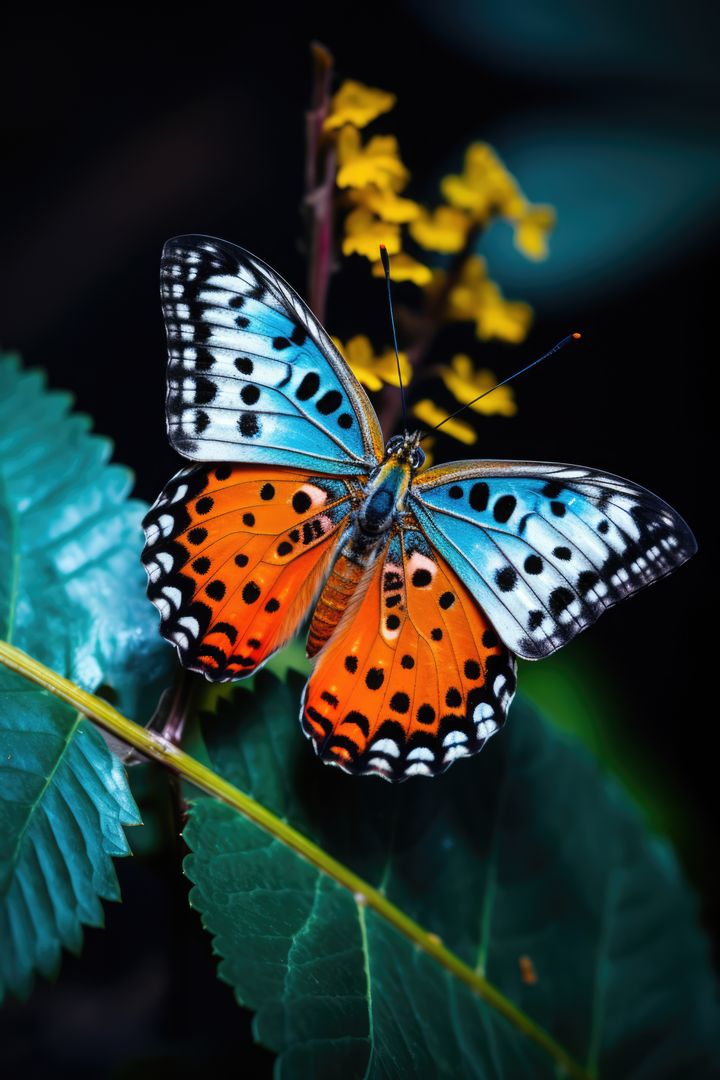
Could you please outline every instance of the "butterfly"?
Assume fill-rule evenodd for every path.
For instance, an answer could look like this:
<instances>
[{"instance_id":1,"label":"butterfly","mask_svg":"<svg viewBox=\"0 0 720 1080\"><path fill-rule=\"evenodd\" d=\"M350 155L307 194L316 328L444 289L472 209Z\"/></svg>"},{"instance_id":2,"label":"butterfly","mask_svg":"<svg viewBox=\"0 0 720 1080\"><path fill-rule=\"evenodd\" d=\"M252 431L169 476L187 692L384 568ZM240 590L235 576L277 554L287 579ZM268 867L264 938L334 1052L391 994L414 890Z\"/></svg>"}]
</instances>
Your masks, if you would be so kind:
<instances>
[{"instance_id":1,"label":"butterfly","mask_svg":"<svg viewBox=\"0 0 720 1080\"><path fill-rule=\"evenodd\" d=\"M307 653L316 660L301 701L301 725L320 759L353 774L374 773L388 780L442 774L455 760L474 754L502 727L516 687L516 656L536 660L553 652L594 621L605 609L684 563L697 548L688 526L669 505L635 483L593 469L561 464L494 460L461 461L418 472L424 459L419 432L407 432L384 442L377 417L363 389L315 316L288 284L265 263L238 246L192 234L167 242L161 260L161 294L169 348L167 423L171 446L194 463L175 474L144 519L149 596L161 615L160 633L175 646L182 664L214 682L251 676L309 620Z\"/></svg>"}]
</instances>

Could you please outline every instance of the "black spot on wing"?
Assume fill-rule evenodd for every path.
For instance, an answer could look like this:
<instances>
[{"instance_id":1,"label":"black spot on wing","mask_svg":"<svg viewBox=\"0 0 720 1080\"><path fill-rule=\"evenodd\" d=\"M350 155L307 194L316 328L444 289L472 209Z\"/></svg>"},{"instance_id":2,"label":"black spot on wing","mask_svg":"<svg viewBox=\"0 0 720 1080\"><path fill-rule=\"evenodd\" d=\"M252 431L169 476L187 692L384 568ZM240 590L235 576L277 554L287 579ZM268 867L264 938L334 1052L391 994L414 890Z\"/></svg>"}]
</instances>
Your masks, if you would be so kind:
<instances>
[{"instance_id":1,"label":"black spot on wing","mask_svg":"<svg viewBox=\"0 0 720 1080\"><path fill-rule=\"evenodd\" d=\"M246 438L255 438L259 436L261 432L261 428L259 420L256 414L249 412L243 412L238 421L238 427L241 435Z\"/></svg>"},{"instance_id":2,"label":"black spot on wing","mask_svg":"<svg viewBox=\"0 0 720 1080\"><path fill-rule=\"evenodd\" d=\"M306 401L313 397L319 389L320 385L320 379L316 372L308 372L303 378L296 391L296 397L301 401Z\"/></svg>"},{"instance_id":3,"label":"black spot on wing","mask_svg":"<svg viewBox=\"0 0 720 1080\"><path fill-rule=\"evenodd\" d=\"M320 413L324 415L329 415L338 409L342 402L342 396L337 390L330 390L323 395L317 402L317 408Z\"/></svg>"}]
</instances>

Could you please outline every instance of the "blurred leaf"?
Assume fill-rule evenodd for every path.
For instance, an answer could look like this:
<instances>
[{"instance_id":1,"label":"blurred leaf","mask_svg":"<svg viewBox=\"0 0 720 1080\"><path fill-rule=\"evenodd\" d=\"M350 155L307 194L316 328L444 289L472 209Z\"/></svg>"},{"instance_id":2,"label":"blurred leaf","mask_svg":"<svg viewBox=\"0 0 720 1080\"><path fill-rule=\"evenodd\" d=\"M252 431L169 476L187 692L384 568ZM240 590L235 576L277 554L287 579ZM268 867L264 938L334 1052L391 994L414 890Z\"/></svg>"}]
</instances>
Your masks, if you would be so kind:
<instances>
[{"instance_id":1,"label":"blurred leaf","mask_svg":"<svg viewBox=\"0 0 720 1080\"><path fill-rule=\"evenodd\" d=\"M23 372L16 359L0 358L0 635L88 690L97 690L139 719L149 713L167 676L172 655L158 637L154 614L144 598L144 575L139 563L142 505L126 499L133 478L126 469L108 465L111 443L88 434L89 419L69 413L70 397L46 390L40 372ZM0 678L0 999L7 988L20 996L29 993L35 969L51 976L58 968L62 946L78 951L82 940L82 924L102 924L101 898L119 898L111 856L130 852L121 825L140 823L123 769L96 730L66 706L3 669Z\"/></svg>"},{"instance_id":2,"label":"blurred leaf","mask_svg":"<svg viewBox=\"0 0 720 1080\"><path fill-rule=\"evenodd\" d=\"M613 773L640 809L652 830L663 834L684 851L690 849L699 837L701 824L693 804L684 797L682 789L654 745L641 738L626 697L607 679L607 667L593 645L586 640L577 642L572 650L560 650L541 664L520 661L518 680L524 693L559 730L576 738L590 750L604 769Z\"/></svg>"},{"instance_id":3,"label":"blurred leaf","mask_svg":"<svg viewBox=\"0 0 720 1080\"><path fill-rule=\"evenodd\" d=\"M714 982L691 898L668 846L650 836L623 794L586 752L550 728L523 699L514 704L508 728L472 762L463 763L438 779L392 786L373 778L355 780L318 764L297 726L301 679L291 674L287 685L265 672L255 678L255 693L238 689L203 725L211 763L224 776L355 871L475 969L557 1040L578 1062L603 1076L708 1076L718 1064L715 1034L719 1018ZM214 939L221 977L232 985L239 1001L254 1009L256 1040L279 1054L278 1076L554 1076L554 1061L481 999L333 880L261 829L210 798L199 798L184 833L191 850L185 869L194 884L190 899Z\"/></svg>"}]
</instances>

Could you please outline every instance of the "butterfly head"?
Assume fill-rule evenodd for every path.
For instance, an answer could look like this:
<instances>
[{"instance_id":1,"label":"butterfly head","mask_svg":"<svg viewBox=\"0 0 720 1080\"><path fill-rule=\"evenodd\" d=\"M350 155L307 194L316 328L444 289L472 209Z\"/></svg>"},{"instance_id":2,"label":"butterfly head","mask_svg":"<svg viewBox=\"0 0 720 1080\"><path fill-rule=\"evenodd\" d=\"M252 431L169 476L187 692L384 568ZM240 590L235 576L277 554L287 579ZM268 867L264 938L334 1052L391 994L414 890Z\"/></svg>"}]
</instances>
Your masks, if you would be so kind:
<instances>
[{"instance_id":1,"label":"butterfly head","mask_svg":"<svg viewBox=\"0 0 720 1080\"><path fill-rule=\"evenodd\" d=\"M388 442L385 449L385 463L393 460L397 463L408 463L413 473L421 468L425 460L425 454L419 444L421 436L419 430L392 437Z\"/></svg>"}]
</instances>

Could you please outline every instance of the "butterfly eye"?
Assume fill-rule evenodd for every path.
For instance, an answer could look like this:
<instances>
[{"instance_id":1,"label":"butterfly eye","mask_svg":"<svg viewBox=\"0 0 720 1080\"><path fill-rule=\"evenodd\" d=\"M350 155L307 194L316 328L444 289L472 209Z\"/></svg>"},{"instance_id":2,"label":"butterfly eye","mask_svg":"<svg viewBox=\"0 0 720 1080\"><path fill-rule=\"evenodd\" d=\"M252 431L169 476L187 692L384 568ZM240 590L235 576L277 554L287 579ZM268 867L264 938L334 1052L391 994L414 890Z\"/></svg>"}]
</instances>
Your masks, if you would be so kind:
<instances>
[{"instance_id":1,"label":"butterfly eye","mask_svg":"<svg viewBox=\"0 0 720 1080\"><path fill-rule=\"evenodd\" d=\"M426 456L424 452L420 447L416 447L413 451L411 459L411 467L415 470L421 468L425 461Z\"/></svg>"}]
</instances>

